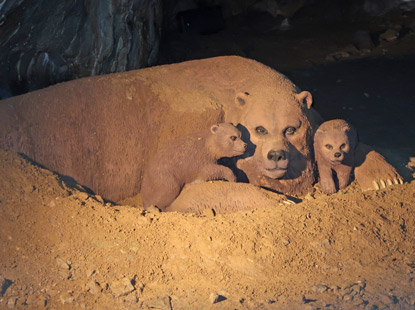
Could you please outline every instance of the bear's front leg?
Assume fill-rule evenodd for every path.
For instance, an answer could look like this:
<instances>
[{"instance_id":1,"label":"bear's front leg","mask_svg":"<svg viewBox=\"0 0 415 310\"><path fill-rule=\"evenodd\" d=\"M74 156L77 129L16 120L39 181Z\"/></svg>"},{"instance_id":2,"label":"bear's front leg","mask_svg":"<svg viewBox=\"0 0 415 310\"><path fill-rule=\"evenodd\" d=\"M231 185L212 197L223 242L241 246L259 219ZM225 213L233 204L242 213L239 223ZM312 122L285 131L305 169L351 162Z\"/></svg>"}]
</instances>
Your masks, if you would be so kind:
<instances>
[{"instance_id":1,"label":"bear's front leg","mask_svg":"<svg viewBox=\"0 0 415 310\"><path fill-rule=\"evenodd\" d=\"M395 169L395 168L388 163L385 158L370 147L366 145L359 143L356 149L355 156L356 156L355 177L362 190L379 189L394 184L403 184L403 179Z\"/></svg>"},{"instance_id":2,"label":"bear's front leg","mask_svg":"<svg viewBox=\"0 0 415 310\"><path fill-rule=\"evenodd\" d=\"M143 198L143 204L146 209L153 205L157 207L162 211L163 211L176 199L179 194L181 190L181 185L177 183L174 177L170 176L166 176L152 183L148 188L143 189L141 193Z\"/></svg>"},{"instance_id":3,"label":"bear's front leg","mask_svg":"<svg viewBox=\"0 0 415 310\"><path fill-rule=\"evenodd\" d=\"M346 188L349 184L351 171L352 171L353 167L351 166L340 164L335 169L336 172L339 185L339 190Z\"/></svg>"},{"instance_id":4,"label":"bear's front leg","mask_svg":"<svg viewBox=\"0 0 415 310\"><path fill-rule=\"evenodd\" d=\"M336 188L335 183L333 179L333 173L331 167L324 164L323 163L319 165L319 163L318 162L319 180L320 184L323 192L327 194L332 194L336 192Z\"/></svg>"},{"instance_id":5,"label":"bear's front leg","mask_svg":"<svg viewBox=\"0 0 415 310\"><path fill-rule=\"evenodd\" d=\"M213 165L208 165L203 168L200 172L197 179L200 180L206 181L211 180L218 180L223 179L232 182L236 182L236 178L232 170L227 167L219 165L211 164Z\"/></svg>"}]
</instances>

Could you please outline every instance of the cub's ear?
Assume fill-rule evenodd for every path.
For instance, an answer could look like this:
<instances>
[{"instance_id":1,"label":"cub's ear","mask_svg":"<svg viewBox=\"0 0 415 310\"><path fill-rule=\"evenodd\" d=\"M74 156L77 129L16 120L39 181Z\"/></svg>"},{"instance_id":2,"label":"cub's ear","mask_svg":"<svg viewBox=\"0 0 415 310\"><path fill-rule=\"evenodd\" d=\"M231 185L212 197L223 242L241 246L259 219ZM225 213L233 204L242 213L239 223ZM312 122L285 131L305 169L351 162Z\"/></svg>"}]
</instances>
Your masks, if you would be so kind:
<instances>
[{"instance_id":1,"label":"cub's ear","mask_svg":"<svg viewBox=\"0 0 415 310\"><path fill-rule=\"evenodd\" d=\"M235 98L235 102L236 106L241 108L245 106L247 102L249 94L248 92L241 92L237 94Z\"/></svg>"},{"instance_id":2,"label":"cub's ear","mask_svg":"<svg viewBox=\"0 0 415 310\"><path fill-rule=\"evenodd\" d=\"M210 129L213 134L216 134L219 129L219 125L212 125Z\"/></svg>"},{"instance_id":3,"label":"cub's ear","mask_svg":"<svg viewBox=\"0 0 415 310\"><path fill-rule=\"evenodd\" d=\"M311 93L307 91L303 91L295 96L297 97L297 98L300 103L306 105L309 110L312 106L313 100Z\"/></svg>"}]
</instances>

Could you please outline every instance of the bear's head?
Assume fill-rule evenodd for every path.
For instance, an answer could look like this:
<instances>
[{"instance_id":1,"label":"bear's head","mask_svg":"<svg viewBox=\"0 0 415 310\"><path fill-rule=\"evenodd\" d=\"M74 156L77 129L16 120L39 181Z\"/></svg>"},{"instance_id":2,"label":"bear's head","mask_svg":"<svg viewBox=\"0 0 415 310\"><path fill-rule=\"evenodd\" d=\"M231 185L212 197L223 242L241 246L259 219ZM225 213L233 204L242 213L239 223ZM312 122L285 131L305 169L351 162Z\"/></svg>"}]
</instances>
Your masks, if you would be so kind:
<instances>
[{"instance_id":1,"label":"bear's head","mask_svg":"<svg viewBox=\"0 0 415 310\"><path fill-rule=\"evenodd\" d=\"M229 123L223 123L211 126L210 129L212 135L212 139L210 145L211 151L215 158L230 157L242 155L247 149L247 145L241 138L241 133L233 124Z\"/></svg>"},{"instance_id":2,"label":"bear's head","mask_svg":"<svg viewBox=\"0 0 415 310\"><path fill-rule=\"evenodd\" d=\"M307 162L311 160L312 138L313 129L307 116L312 104L312 97L310 93L306 91L300 92L295 91L265 94L263 92L248 92L238 93L235 98L235 102L238 112L238 122L240 127L244 134L243 140L248 141L249 146L247 156L252 156L260 173L268 178L277 179L293 179L298 177L306 168Z\"/></svg>"},{"instance_id":3,"label":"bear's head","mask_svg":"<svg viewBox=\"0 0 415 310\"><path fill-rule=\"evenodd\" d=\"M342 163L347 155L354 153L357 142L357 133L353 126L352 126L345 121L340 119L324 122L318 129L315 134L314 141L314 146L315 152L319 152L324 160L334 165Z\"/></svg>"}]
</instances>

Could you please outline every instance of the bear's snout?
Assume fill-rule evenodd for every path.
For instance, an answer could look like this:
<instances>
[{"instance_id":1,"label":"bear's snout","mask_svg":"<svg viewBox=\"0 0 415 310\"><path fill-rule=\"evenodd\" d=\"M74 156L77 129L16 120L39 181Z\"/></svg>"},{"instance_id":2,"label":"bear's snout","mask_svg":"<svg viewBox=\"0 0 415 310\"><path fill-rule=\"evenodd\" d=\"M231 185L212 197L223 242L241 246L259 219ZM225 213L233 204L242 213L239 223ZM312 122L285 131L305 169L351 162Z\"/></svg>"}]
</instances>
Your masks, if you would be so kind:
<instances>
[{"instance_id":1,"label":"bear's snout","mask_svg":"<svg viewBox=\"0 0 415 310\"><path fill-rule=\"evenodd\" d=\"M248 144L246 143L243 144L243 149L246 151L248 147Z\"/></svg>"},{"instance_id":2,"label":"bear's snout","mask_svg":"<svg viewBox=\"0 0 415 310\"><path fill-rule=\"evenodd\" d=\"M263 173L268 177L274 179L278 179L283 177L287 171L289 162L288 158L288 154L285 150L279 149L272 149L267 153L266 158L267 159L264 163L264 169Z\"/></svg>"},{"instance_id":3,"label":"bear's snout","mask_svg":"<svg viewBox=\"0 0 415 310\"><path fill-rule=\"evenodd\" d=\"M339 152L337 152L333 155L337 158L340 158L341 157L341 153Z\"/></svg>"},{"instance_id":4,"label":"bear's snout","mask_svg":"<svg viewBox=\"0 0 415 310\"><path fill-rule=\"evenodd\" d=\"M286 155L285 151L281 150L270 150L268 154L267 155L268 160L269 160L277 162L282 160L286 160Z\"/></svg>"}]
</instances>

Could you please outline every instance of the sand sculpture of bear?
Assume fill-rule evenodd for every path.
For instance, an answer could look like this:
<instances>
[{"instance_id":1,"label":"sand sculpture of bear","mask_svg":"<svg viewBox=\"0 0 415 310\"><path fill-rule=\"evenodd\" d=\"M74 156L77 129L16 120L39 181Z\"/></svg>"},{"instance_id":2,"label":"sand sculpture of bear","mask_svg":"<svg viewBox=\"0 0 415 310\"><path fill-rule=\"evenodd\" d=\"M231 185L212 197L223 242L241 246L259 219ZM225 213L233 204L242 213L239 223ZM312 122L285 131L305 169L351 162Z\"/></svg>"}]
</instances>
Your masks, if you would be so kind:
<instances>
[{"instance_id":1,"label":"sand sculpture of bear","mask_svg":"<svg viewBox=\"0 0 415 310\"><path fill-rule=\"evenodd\" d=\"M238 174L252 183L286 193L298 194L306 192L316 180L313 153L313 133L322 121L312 106L312 97L309 92L301 90L282 74L256 61L236 56L226 56L161 66L120 73L74 80L23 95L0 101L0 147L20 152L50 169L72 177L81 184L111 200L117 201L137 194L140 190L143 172L156 150L170 141L221 122L237 123L243 134L243 139L249 146L245 156L237 162ZM386 162L380 154L360 144L357 149L356 179L363 189L374 188L374 182L389 184L389 180L402 179L394 168Z\"/></svg>"},{"instance_id":2,"label":"sand sculpture of bear","mask_svg":"<svg viewBox=\"0 0 415 310\"><path fill-rule=\"evenodd\" d=\"M165 211L170 211L187 213L202 214L207 209L213 211L213 214L219 214L256 209L277 207L282 204L296 204L287 197L251 184L239 182L237 183L218 181L213 182L192 183L185 186L178 197ZM221 199L215 199L215 197L221 197Z\"/></svg>"},{"instance_id":3,"label":"sand sculpture of bear","mask_svg":"<svg viewBox=\"0 0 415 310\"><path fill-rule=\"evenodd\" d=\"M324 122L317 130L314 137L314 152L319 174L319 180L323 193L331 194L345 188L349 183L351 173L355 164L355 152L358 142L358 138L357 133L354 127L345 121L340 119Z\"/></svg>"},{"instance_id":4,"label":"sand sculpture of bear","mask_svg":"<svg viewBox=\"0 0 415 310\"><path fill-rule=\"evenodd\" d=\"M224 157L231 157L241 155L246 151L247 145L241 139L241 134L239 130L231 124L226 123L216 125L212 125L210 129L198 132L183 138L177 139L159 150L149 164L144 173L141 190L144 207L147 208L151 205L157 206L160 210L165 211L168 206L176 199L184 185L196 181L203 181L223 179L230 181L236 181L236 177L230 168L216 164L218 159Z\"/></svg>"}]
</instances>

